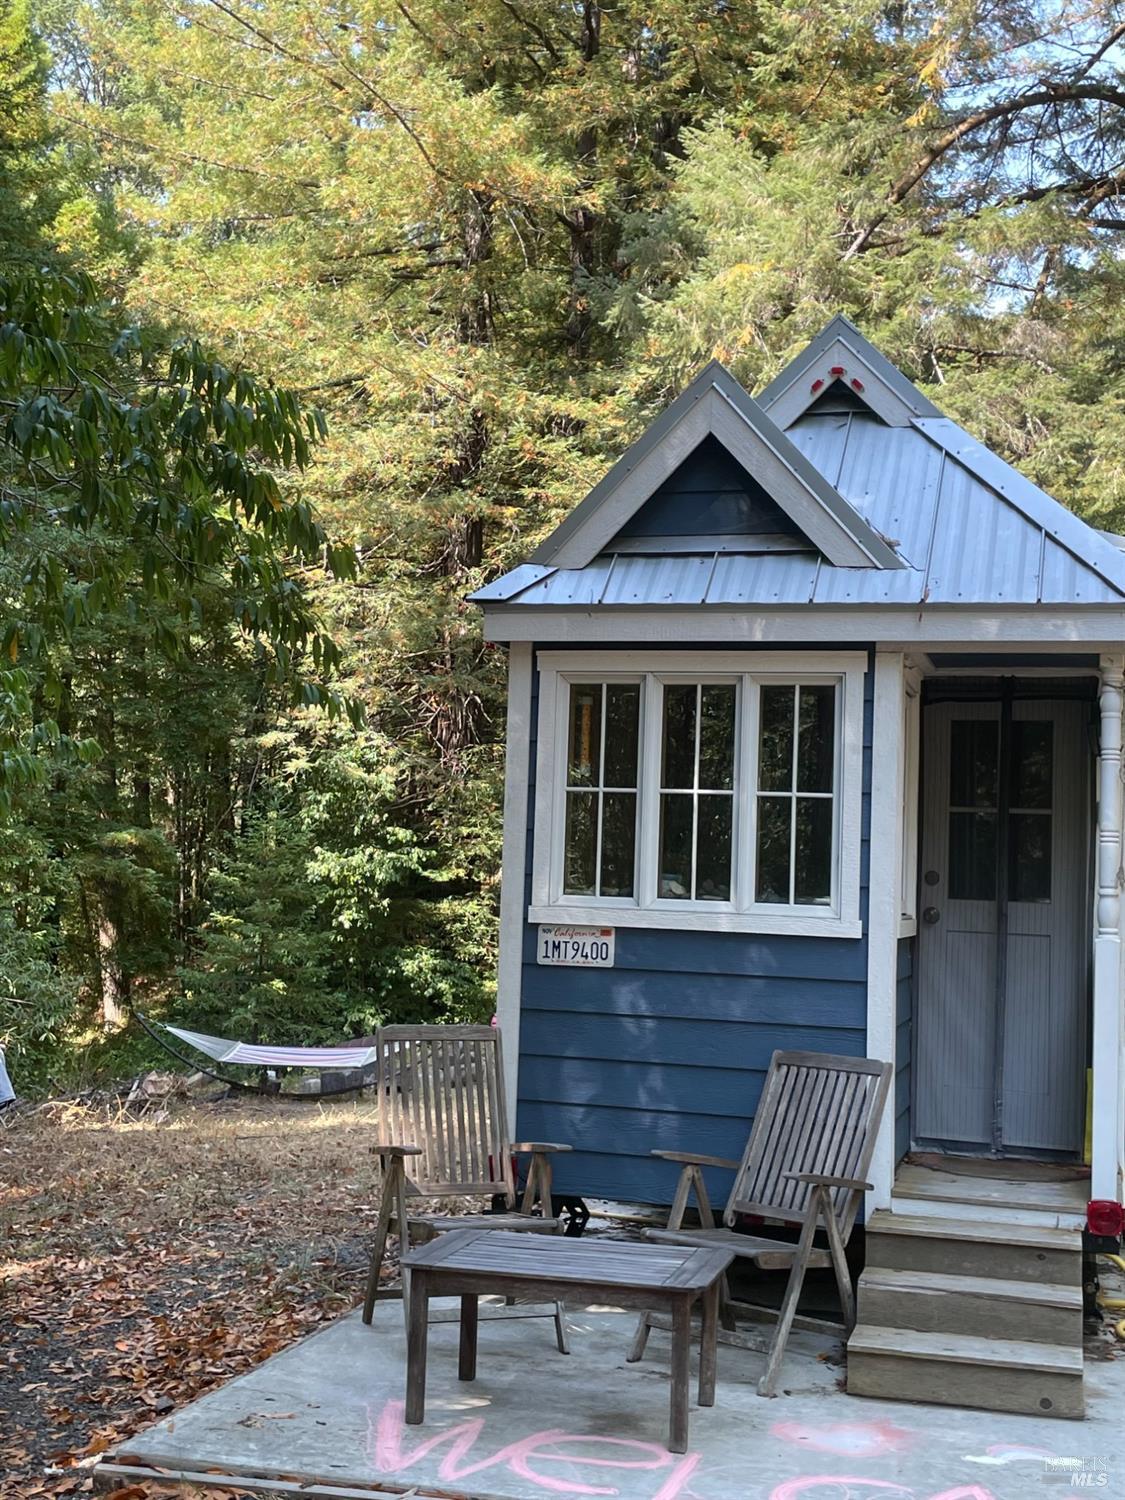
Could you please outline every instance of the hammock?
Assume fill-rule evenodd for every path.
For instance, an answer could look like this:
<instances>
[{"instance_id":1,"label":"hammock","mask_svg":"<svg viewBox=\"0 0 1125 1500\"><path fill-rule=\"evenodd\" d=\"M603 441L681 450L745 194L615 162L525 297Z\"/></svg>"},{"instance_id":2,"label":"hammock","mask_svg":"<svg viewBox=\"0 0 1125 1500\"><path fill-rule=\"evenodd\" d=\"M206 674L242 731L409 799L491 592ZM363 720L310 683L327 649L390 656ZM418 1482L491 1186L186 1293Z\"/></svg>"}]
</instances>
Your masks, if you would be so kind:
<instances>
[{"instance_id":1,"label":"hammock","mask_svg":"<svg viewBox=\"0 0 1125 1500\"><path fill-rule=\"evenodd\" d=\"M219 1063L227 1063L244 1066L314 1068L322 1070L345 1070L363 1068L374 1064L378 1050L376 1046L304 1047L286 1047L255 1045L212 1036L137 1016L151 1035L151 1026L157 1026Z\"/></svg>"}]
</instances>

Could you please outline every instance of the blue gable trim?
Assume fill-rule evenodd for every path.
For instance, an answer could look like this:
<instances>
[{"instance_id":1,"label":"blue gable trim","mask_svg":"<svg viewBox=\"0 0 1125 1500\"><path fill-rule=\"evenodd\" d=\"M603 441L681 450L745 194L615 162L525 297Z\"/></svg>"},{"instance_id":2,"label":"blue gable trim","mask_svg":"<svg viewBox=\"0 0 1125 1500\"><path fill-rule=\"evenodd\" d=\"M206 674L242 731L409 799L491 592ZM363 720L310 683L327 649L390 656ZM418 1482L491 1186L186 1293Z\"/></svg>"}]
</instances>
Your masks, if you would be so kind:
<instances>
[{"instance_id":1,"label":"blue gable trim","mask_svg":"<svg viewBox=\"0 0 1125 1500\"><path fill-rule=\"evenodd\" d=\"M745 1143L771 1054L781 1047L863 1056L866 1048L867 939L813 938L617 928L614 969L571 970L540 967L535 963L535 927L524 924L517 1135L524 1139L547 1139L571 1144L574 1152L554 1159L558 1192L666 1204L675 1186L676 1169L650 1156L655 1149L697 1149L707 1154L738 1157ZM865 690L860 913L866 931L868 905L873 668L869 660ZM525 899L530 903L539 678L533 675ZM720 1204L729 1192L729 1175L719 1173L709 1186Z\"/></svg>"}]
</instances>

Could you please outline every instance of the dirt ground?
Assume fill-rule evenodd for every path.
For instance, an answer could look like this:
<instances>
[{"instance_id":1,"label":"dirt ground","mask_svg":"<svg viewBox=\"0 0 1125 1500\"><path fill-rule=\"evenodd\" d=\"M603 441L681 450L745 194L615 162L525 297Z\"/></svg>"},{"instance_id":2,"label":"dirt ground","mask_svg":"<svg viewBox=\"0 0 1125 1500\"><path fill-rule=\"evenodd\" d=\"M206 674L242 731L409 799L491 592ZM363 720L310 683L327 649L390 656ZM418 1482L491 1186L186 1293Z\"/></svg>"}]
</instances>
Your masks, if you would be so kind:
<instances>
[{"instance_id":1,"label":"dirt ground","mask_svg":"<svg viewBox=\"0 0 1125 1500\"><path fill-rule=\"evenodd\" d=\"M210 1103L160 1103L139 1119L118 1104L54 1104L0 1114L0 1494L10 1500L89 1493L91 1466L105 1449L167 1412L254 1365L360 1300L376 1206L373 1105L361 1103L320 1104L242 1099Z\"/></svg>"}]
</instances>

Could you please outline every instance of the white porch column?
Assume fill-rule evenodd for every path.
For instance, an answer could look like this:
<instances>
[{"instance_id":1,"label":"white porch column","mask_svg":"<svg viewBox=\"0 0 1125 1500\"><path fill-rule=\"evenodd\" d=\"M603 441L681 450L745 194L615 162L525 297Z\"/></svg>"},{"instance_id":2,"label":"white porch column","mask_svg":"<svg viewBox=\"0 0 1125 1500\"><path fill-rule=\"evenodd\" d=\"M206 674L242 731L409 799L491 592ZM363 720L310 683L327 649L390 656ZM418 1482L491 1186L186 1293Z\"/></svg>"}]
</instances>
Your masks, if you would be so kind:
<instances>
[{"instance_id":1,"label":"white porch column","mask_svg":"<svg viewBox=\"0 0 1125 1500\"><path fill-rule=\"evenodd\" d=\"M867 1056L896 1064L897 960L901 912L905 746L904 723L905 663L902 652L877 652L875 657L868 924L867 1021ZM890 1206L895 1166L895 1085L893 1077L868 1176L874 1187L866 1198L866 1213Z\"/></svg>"},{"instance_id":2,"label":"white porch column","mask_svg":"<svg viewBox=\"0 0 1125 1500\"><path fill-rule=\"evenodd\" d=\"M526 902L525 886L529 799L532 662L532 645L527 642L512 643L509 650L505 777L497 996L497 1017L503 1041L504 1082L509 1118L509 1138L515 1138L518 1079L523 943Z\"/></svg>"},{"instance_id":3,"label":"white porch column","mask_svg":"<svg viewBox=\"0 0 1125 1500\"><path fill-rule=\"evenodd\" d=\"M1122 1025L1121 885L1122 845L1122 714L1125 685L1125 658L1109 655L1101 660L1096 883L1096 911L1094 949L1092 1047L1093 1081L1091 1198L1120 1200L1125 1106L1123 1102Z\"/></svg>"}]
</instances>

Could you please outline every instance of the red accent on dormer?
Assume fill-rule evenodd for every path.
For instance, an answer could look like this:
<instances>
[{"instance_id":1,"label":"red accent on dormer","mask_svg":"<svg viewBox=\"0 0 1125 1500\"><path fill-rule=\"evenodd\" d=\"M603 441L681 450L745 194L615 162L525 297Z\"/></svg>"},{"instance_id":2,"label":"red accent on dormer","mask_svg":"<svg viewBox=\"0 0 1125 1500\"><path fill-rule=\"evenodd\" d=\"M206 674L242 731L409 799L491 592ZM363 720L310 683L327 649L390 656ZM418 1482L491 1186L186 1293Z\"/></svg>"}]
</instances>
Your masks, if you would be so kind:
<instances>
[{"instance_id":1,"label":"red accent on dormer","mask_svg":"<svg viewBox=\"0 0 1125 1500\"><path fill-rule=\"evenodd\" d=\"M829 373L833 376L843 376L846 372L845 367L841 366L830 367Z\"/></svg>"},{"instance_id":2,"label":"red accent on dormer","mask_svg":"<svg viewBox=\"0 0 1125 1500\"><path fill-rule=\"evenodd\" d=\"M853 388L858 392L862 392L864 388L863 383L857 378L853 378L850 383Z\"/></svg>"},{"instance_id":3,"label":"red accent on dormer","mask_svg":"<svg viewBox=\"0 0 1125 1500\"><path fill-rule=\"evenodd\" d=\"M823 387L824 381L818 378L811 383L810 392L815 394L817 392Z\"/></svg>"}]
</instances>

